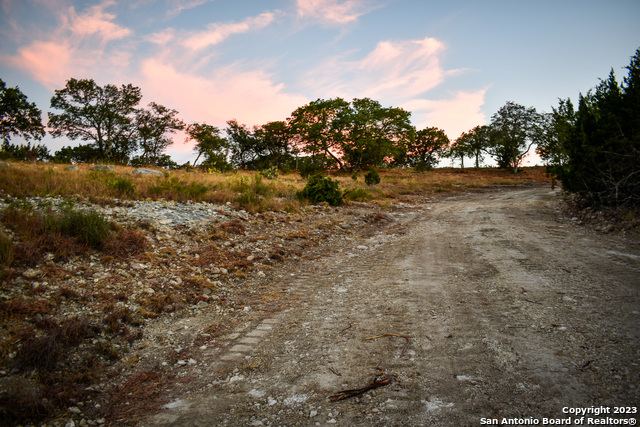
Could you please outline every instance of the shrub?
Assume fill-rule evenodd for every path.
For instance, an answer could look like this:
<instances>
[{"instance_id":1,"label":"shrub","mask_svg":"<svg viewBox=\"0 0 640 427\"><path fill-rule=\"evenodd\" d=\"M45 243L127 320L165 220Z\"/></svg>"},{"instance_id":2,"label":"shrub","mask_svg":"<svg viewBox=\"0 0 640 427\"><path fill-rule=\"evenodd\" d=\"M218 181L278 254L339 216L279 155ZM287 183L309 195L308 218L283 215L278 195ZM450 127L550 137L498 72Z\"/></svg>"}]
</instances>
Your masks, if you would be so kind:
<instances>
[{"instance_id":1,"label":"shrub","mask_svg":"<svg viewBox=\"0 0 640 427\"><path fill-rule=\"evenodd\" d=\"M274 179L278 177L278 169L276 165L272 167L264 170L258 173L263 177L264 177L268 179Z\"/></svg>"},{"instance_id":2,"label":"shrub","mask_svg":"<svg viewBox=\"0 0 640 427\"><path fill-rule=\"evenodd\" d=\"M116 177L113 181L109 182L109 185L118 192L123 195L132 195L135 191L135 187L132 180L130 178L122 177Z\"/></svg>"},{"instance_id":3,"label":"shrub","mask_svg":"<svg viewBox=\"0 0 640 427\"><path fill-rule=\"evenodd\" d=\"M374 199L372 195L367 189L362 188L355 188L348 191L344 193L344 198L351 201L366 201Z\"/></svg>"},{"instance_id":4,"label":"shrub","mask_svg":"<svg viewBox=\"0 0 640 427\"><path fill-rule=\"evenodd\" d=\"M102 215L95 211L89 210L86 211L67 208L58 214L50 214L45 217L45 228L72 237L76 237L83 243L95 249L101 248L103 244L109 236L111 232L111 225Z\"/></svg>"},{"instance_id":5,"label":"shrub","mask_svg":"<svg viewBox=\"0 0 640 427\"><path fill-rule=\"evenodd\" d=\"M372 167L364 176L365 182L368 185L375 185L380 183L381 179L380 175L376 169Z\"/></svg>"},{"instance_id":6,"label":"shrub","mask_svg":"<svg viewBox=\"0 0 640 427\"><path fill-rule=\"evenodd\" d=\"M319 203L326 202L333 206L338 206L342 204L342 194L340 190L338 181L322 175L318 173L319 174L312 175L307 181L305 188L301 191L297 192L296 196L301 199L306 199L313 203Z\"/></svg>"}]
</instances>

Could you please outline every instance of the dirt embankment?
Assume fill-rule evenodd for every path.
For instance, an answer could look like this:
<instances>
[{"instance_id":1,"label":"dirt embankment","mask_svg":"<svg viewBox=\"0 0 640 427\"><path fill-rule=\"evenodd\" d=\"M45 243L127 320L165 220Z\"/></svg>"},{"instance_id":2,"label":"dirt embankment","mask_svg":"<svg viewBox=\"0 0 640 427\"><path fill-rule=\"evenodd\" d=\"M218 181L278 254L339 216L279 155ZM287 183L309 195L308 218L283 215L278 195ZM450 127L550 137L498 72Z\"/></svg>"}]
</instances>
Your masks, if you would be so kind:
<instances>
[{"instance_id":1,"label":"dirt embankment","mask_svg":"<svg viewBox=\"0 0 640 427\"><path fill-rule=\"evenodd\" d=\"M422 206L413 212L379 218L385 229L404 230L400 233L378 233L366 239L343 241L328 258L302 261L274 276L274 286L287 290L293 303L288 310L242 324L226 337L226 349L208 358L199 358L186 376L198 387L146 418L144 425L426 425L447 426L480 425L494 418L536 419L569 417L562 408L638 407L640 332L640 244L624 235L599 234L578 225L561 214L557 194L541 187L458 195ZM381 386L352 398L337 401L341 391L366 387L376 380Z\"/></svg>"}]
</instances>

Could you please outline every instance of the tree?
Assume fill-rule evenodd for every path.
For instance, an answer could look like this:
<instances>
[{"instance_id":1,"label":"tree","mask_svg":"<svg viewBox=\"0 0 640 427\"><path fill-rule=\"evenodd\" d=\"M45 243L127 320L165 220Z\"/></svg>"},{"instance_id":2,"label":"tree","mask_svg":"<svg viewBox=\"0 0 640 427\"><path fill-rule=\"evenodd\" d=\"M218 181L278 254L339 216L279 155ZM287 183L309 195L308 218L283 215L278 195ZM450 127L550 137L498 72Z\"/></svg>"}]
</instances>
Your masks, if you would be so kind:
<instances>
[{"instance_id":1,"label":"tree","mask_svg":"<svg viewBox=\"0 0 640 427\"><path fill-rule=\"evenodd\" d=\"M475 167L479 168L483 160L483 153L490 153L490 140L491 130L489 126L483 125L485 126L477 126L467 132L463 132L454 143L451 147L450 152L450 156L460 157L462 166L464 165L463 160L464 157L471 157L475 159Z\"/></svg>"},{"instance_id":2,"label":"tree","mask_svg":"<svg viewBox=\"0 0 640 427\"><path fill-rule=\"evenodd\" d=\"M396 159L404 158L408 144L413 140L414 129L410 122L410 113L400 108L383 108L379 102L366 98L361 99L354 99L351 104L351 108L343 110L336 121L336 133L343 156L344 163L353 171L363 170L372 167L379 167L391 163Z\"/></svg>"},{"instance_id":3,"label":"tree","mask_svg":"<svg viewBox=\"0 0 640 427\"><path fill-rule=\"evenodd\" d=\"M51 158L48 148L41 144L37 144L32 146L30 141L26 144L12 144L5 140L0 147L0 159L4 160L27 161L45 161Z\"/></svg>"},{"instance_id":4,"label":"tree","mask_svg":"<svg viewBox=\"0 0 640 427\"><path fill-rule=\"evenodd\" d=\"M264 125L254 128L254 135L261 150L259 168L264 169L270 167L281 167L287 162L292 161L292 154L296 151L291 143L290 129L286 122L282 121L270 122Z\"/></svg>"},{"instance_id":5,"label":"tree","mask_svg":"<svg viewBox=\"0 0 640 427\"><path fill-rule=\"evenodd\" d=\"M408 160L410 165L421 171L432 169L437 163L440 157L444 155L450 141L444 131L435 127L427 127L427 128L417 131L415 137L408 146L407 154Z\"/></svg>"},{"instance_id":6,"label":"tree","mask_svg":"<svg viewBox=\"0 0 640 427\"><path fill-rule=\"evenodd\" d=\"M51 107L61 111L61 113L50 113L48 126L52 128L51 133L55 138L65 136L73 140L79 139L95 145L101 158L125 163L136 148L134 135L136 130L135 125L136 108L141 98L141 92L139 88L130 84L119 87L114 85L98 86L93 79L79 79L70 78L63 89L57 90L51 100Z\"/></svg>"},{"instance_id":7,"label":"tree","mask_svg":"<svg viewBox=\"0 0 640 427\"><path fill-rule=\"evenodd\" d=\"M194 151L198 154L193 164L195 166L200 157L204 155L203 165L208 165L216 169L221 170L227 169L229 165L227 159L227 152L229 145L227 140L220 135L221 131L219 128L203 123L194 123L186 126L187 137L185 142L195 141Z\"/></svg>"},{"instance_id":8,"label":"tree","mask_svg":"<svg viewBox=\"0 0 640 427\"><path fill-rule=\"evenodd\" d=\"M349 103L340 98L325 100L319 99L296 109L288 120L292 135L297 137L303 151L311 155L313 164L319 164L321 168L332 166L331 164L323 164L329 158L342 170L343 164L340 158L339 145L343 137L342 127L345 121L336 120L343 115L344 110L349 109Z\"/></svg>"},{"instance_id":9,"label":"tree","mask_svg":"<svg viewBox=\"0 0 640 427\"><path fill-rule=\"evenodd\" d=\"M87 144L81 144L75 147L70 147L66 146L62 148L54 153L53 161L57 163L95 163L101 158L98 150L95 146Z\"/></svg>"},{"instance_id":10,"label":"tree","mask_svg":"<svg viewBox=\"0 0 640 427\"><path fill-rule=\"evenodd\" d=\"M566 138L562 140L562 148L567 160L555 168L565 190L579 194L593 203L614 206L629 205L640 206L640 49L638 49L627 68L628 76L623 80L623 84L619 85L612 70L607 80L601 81L594 91L590 91L584 96L580 95L575 121L570 122Z\"/></svg>"},{"instance_id":11,"label":"tree","mask_svg":"<svg viewBox=\"0 0 640 427\"><path fill-rule=\"evenodd\" d=\"M27 97L20 91L19 87L8 88L3 80L0 79L0 137L4 143L8 143L12 135L20 136L28 141L32 138L40 140L45 134L41 119L41 112L34 103L27 102Z\"/></svg>"},{"instance_id":12,"label":"tree","mask_svg":"<svg viewBox=\"0 0 640 427\"><path fill-rule=\"evenodd\" d=\"M163 152L174 141L167 135L174 133L178 130L184 129L185 124L177 117L178 113L177 111L158 104L154 102L151 102L148 109L141 109L137 110L135 119L136 135L139 142L139 146L142 151L141 158L143 164L148 165L156 165Z\"/></svg>"},{"instance_id":13,"label":"tree","mask_svg":"<svg viewBox=\"0 0 640 427\"><path fill-rule=\"evenodd\" d=\"M558 108L554 108L552 113L543 115L543 127L545 135L538 143L536 151L547 166L547 172L553 175L557 173L556 168L562 168L568 160L566 148L567 142L576 123L576 113L570 99L564 100L560 99Z\"/></svg>"},{"instance_id":14,"label":"tree","mask_svg":"<svg viewBox=\"0 0 640 427\"><path fill-rule=\"evenodd\" d=\"M231 160L234 165L241 168L250 168L259 156L261 149L258 145L252 130L243 124L239 124L235 119L227 122L228 127L226 129L227 135L231 150Z\"/></svg>"},{"instance_id":15,"label":"tree","mask_svg":"<svg viewBox=\"0 0 640 427\"><path fill-rule=\"evenodd\" d=\"M517 173L519 166L524 158L529 152L531 148L540 138L543 134L541 124L541 118L534 108L527 108L512 102L507 102L501 109L492 116L490 141L491 139L491 152L497 160L499 166L505 168L512 168L514 173Z\"/></svg>"}]
</instances>

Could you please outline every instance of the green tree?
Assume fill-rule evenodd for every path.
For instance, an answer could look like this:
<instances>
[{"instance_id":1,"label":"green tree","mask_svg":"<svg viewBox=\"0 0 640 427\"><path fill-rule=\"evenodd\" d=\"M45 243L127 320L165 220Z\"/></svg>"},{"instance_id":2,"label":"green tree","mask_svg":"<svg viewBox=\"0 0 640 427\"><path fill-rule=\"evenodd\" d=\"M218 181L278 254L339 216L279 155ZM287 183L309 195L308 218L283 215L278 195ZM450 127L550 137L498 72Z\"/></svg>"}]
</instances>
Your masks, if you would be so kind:
<instances>
[{"instance_id":1,"label":"green tree","mask_svg":"<svg viewBox=\"0 0 640 427\"><path fill-rule=\"evenodd\" d=\"M231 161L236 167L245 168L251 168L254 163L259 157L261 150L252 130L244 124L239 124L235 119L227 122L226 134L230 145L231 153Z\"/></svg>"},{"instance_id":2,"label":"green tree","mask_svg":"<svg viewBox=\"0 0 640 427\"><path fill-rule=\"evenodd\" d=\"M261 148L259 169L263 169L271 167L281 167L286 164L290 164L296 151L294 146L291 143L290 129L286 122L282 121L270 122L264 125L254 128L254 135L258 144Z\"/></svg>"},{"instance_id":3,"label":"green tree","mask_svg":"<svg viewBox=\"0 0 640 427\"><path fill-rule=\"evenodd\" d=\"M158 161L166 149L173 141L169 135L185 128L184 122L177 117L178 113L177 111L158 104L154 102L150 102L148 109L141 109L137 110L135 119L136 135L140 149L142 152L140 157L144 165L158 165Z\"/></svg>"},{"instance_id":4,"label":"green tree","mask_svg":"<svg viewBox=\"0 0 640 427\"><path fill-rule=\"evenodd\" d=\"M28 141L33 138L39 140L43 137L45 133L41 118L41 111L36 107L35 103L28 102L27 97L20 91L19 87L8 88L3 80L0 79L0 137L4 143L8 143L10 139L11 135L19 136Z\"/></svg>"},{"instance_id":5,"label":"green tree","mask_svg":"<svg viewBox=\"0 0 640 427\"><path fill-rule=\"evenodd\" d=\"M563 167L568 160L568 154L565 148L576 123L576 112L570 99L564 100L560 99L558 108L553 107L553 113L544 115L543 125L545 136L538 142L536 151L547 166L549 173L555 174L555 169Z\"/></svg>"},{"instance_id":6,"label":"green tree","mask_svg":"<svg viewBox=\"0 0 640 427\"><path fill-rule=\"evenodd\" d=\"M223 170L227 169L229 165L227 159L227 152L229 145L227 140L221 136L221 130L214 126L203 123L193 123L186 127L187 138L184 143L195 141L194 151L198 154L193 165L195 166L200 157L204 156L203 164L209 165L209 166L219 170Z\"/></svg>"},{"instance_id":7,"label":"green tree","mask_svg":"<svg viewBox=\"0 0 640 427\"><path fill-rule=\"evenodd\" d=\"M450 141L444 131L435 127L427 127L427 128L417 131L415 137L408 146L407 155L409 165L410 165L421 171L430 170L436 165L440 157L444 156L449 145Z\"/></svg>"},{"instance_id":8,"label":"green tree","mask_svg":"<svg viewBox=\"0 0 640 427\"><path fill-rule=\"evenodd\" d=\"M404 159L408 144L413 140L414 129L410 122L410 113L400 108L385 108L377 101L366 98L353 100L349 109L344 109L336 122L340 124L336 129L336 133L343 156L344 163L353 171L363 170L372 167L379 167L391 163L396 159Z\"/></svg>"},{"instance_id":9,"label":"green tree","mask_svg":"<svg viewBox=\"0 0 640 427\"><path fill-rule=\"evenodd\" d=\"M477 126L467 132L463 132L452 145L450 151L450 155L453 157L460 157L462 166L464 168L463 157L472 157L475 161L475 167L479 168L484 159L483 153L490 154L490 141L491 130L489 126L484 125L482 126Z\"/></svg>"},{"instance_id":10,"label":"green tree","mask_svg":"<svg viewBox=\"0 0 640 427\"><path fill-rule=\"evenodd\" d=\"M62 148L54 153L53 161L57 163L95 163L101 158L99 152L95 146L87 144L80 144L80 145L73 147L66 146Z\"/></svg>"},{"instance_id":11,"label":"green tree","mask_svg":"<svg viewBox=\"0 0 640 427\"><path fill-rule=\"evenodd\" d=\"M340 144L343 138L342 126L346 123L337 119L343 116L343 111L349 108L349 103L340 98L326 100L319 99L297 109L292 114L288 121L292 136L297 138L303 152L310 154L312 162L322 168L334 166L325 162L329 159L342 170L343 164L340 158Z\"/></svg>"},{"instance_id":12,"label":"green tree","mask_svg":"<svg viewBox=\"0 0 640 427\"><path fill-rule=\"evenodd\" d=\"M93 79L79 79L70 78L63 89L57 90L51 100L51 107L62 112L49 114L49 126L54 137L60 137L65 136L73 140L78 139L89 142L97 148L101 159L116 161L126 163L129 157L136 149L134 136L136 131L135 124L136 108L141 98L141 92L139 88L130 84L119 87L114 85L98 86Z\"/></svg>"},{"instance_id":13,"label":"green tree","mask_svg":"<svg viewBox=\"0 0 640 427\"><path fill-rule=\"evenodd\" d=\"M612 70L607 80L602 81L595 89L580 97L574 123L570 126L567 138L563 140L562 148L566 156L566 162L557 166L556 170L565 190L579 194L596 204L617 206L626 205L640 205L640 49L638 49L627 68L628 76L623 80L623 84L619 85Z\"/></svg>"},{"instance_id":14,"label":"green tree","mask_svg":"<svg viewBox=\"0 0 640 427\"><path fill-rule=\"evenodd\" d=\"M512 168L514 173L517 173L518 169L524 158L529 152L533 145L540 140L543 135L541 116L536 112L535 108L528 108L512 102L507 102L501 109L492 116L491 129L491 152L500 167L507 168Z\"/></svg>"},{"instance_id":15,"label":"green tree","mask_svg":"<svg viewBox=\"0 0 640 427\"><path fill-rule=\"evenodd\" d=\"M4 160L27 161L45 161L51 158L48 148L40 144L36 144L32 146L30 141L26 144L12 144L5 140L0 147L0 159Z\"/></svg>"}]
</instances>

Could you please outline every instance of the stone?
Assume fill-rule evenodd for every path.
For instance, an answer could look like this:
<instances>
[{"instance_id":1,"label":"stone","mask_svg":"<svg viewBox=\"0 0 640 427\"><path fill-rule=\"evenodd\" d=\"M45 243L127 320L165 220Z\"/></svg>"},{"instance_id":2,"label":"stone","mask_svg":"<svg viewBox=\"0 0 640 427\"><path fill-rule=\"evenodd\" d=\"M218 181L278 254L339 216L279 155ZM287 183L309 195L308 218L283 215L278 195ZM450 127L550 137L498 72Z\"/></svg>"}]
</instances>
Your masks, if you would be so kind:
<instances>
[{"instance_id":1,"label":"stone","mask_svg":"<svg viewBox=\"0 0 640 427\"><path fill-rule=\"evenodd\" d=\"M0 168L6 168L12 166L9 163L5 162L0 162Z\"/></svg>"},{"instance_id":2,"label":"stone","mask_svg":"<svg viewBox=\"0 0 640 427\"><path fill-rule=\"evenodd\" d=\"M111 172L115 171L115 166L111 165L95 165L91 167L90 170L94 171Z\"/></svg>"},{"instance_id":3,"label":"stone","mask_svg":"<svg viewBox=\"0 0 640 427\"><path fill-rule=\"evenodd\" d=\"M64 169L71 171L78 171L79 169L77 165L72 165L67 167Z\"/></svg>"},{"instance_id":4,"label":"stone","mask_svg":"<svg viewBox=\"0 0 640 427\"><path fill-rule=\"evenodd\" d=\"M26 270L21 274L26 278L33 279L41 275L42 273L42 271L38 269L35 269L31 268Z\"/></svg>"},{"instance_id":5,"label":"stone","mask_svg":"<svg viewBox=\"0 0 640 427\"><path fill-rule=\"evenodd\" d=\"M160 176L164 176L164 173L161 171L151 169L141 168L137 168L132 171L131 174L136 175L147 175Z\"/></svg>"}]
</instances>

